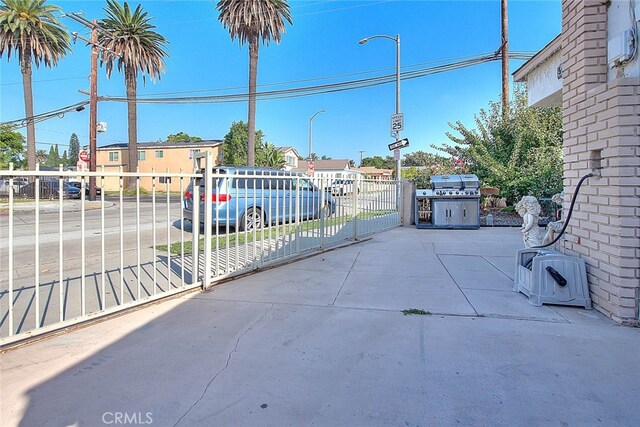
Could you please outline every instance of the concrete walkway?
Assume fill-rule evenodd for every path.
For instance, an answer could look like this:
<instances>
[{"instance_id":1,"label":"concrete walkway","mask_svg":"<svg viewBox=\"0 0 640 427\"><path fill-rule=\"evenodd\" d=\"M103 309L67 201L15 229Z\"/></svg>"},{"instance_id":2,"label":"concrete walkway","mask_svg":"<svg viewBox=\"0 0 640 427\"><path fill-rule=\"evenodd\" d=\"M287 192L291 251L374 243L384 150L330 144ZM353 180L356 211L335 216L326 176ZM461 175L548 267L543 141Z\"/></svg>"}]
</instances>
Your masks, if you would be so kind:
<instances>
[{"instance_id":1,"label":"concrete walkway","mask_svg":"<svg viewBox=\"0 0 640 427\"><path fill-rule=\"evenodd\" d=\"M220 285L210 292L192 294L1 354L1 425L48 426L133 424L227 426L316 426L543 425L578 425L637 426L640 419L640 329L617 326L594 310L571 307L531 306L524 295L511 291L516 249L522 245L518 229L432 230L400 228L376 235L366 242L329 252ZM401 309L426 309L431 315L403 315Z\"/></svg>"}]
</instances>

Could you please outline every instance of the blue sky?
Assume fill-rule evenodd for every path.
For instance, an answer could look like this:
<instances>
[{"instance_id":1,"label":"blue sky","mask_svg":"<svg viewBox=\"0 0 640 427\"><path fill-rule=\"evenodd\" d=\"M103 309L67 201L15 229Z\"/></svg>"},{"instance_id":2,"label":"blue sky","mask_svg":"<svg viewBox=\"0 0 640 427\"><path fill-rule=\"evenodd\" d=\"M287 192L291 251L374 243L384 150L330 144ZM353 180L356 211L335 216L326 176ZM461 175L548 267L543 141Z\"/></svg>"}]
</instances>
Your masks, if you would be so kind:
<instances>
[{"instance_id":1,"label":"blue sky","mask_svg":"<svg viewBox=\"0 0 640 427\"><path fill-rule=\"evenodd\" d=\"M500 42L500 1L361 0L355 1L294 0L290 2L294 25L288 27L281 43L260 47L258 83L265 90L299 87L395 73L395 42L377 38L364 45L357 44L360 39L376 34L401 35L401 70L408 71L431 66L435 62L496 51ZM395 112L395 87L393 83L376 87L296 98L258 101L256 126L265 133L266 140L278 146L294 146L305 157L308 150L309 117L322 108L327 111L313 119L313 151L320 155L358 160L362 149L365 157L390 155L387 145L393 141L389 129L390 115ZM166 70L160 81L138 85L138 96L190 96L246 93L248 77L248 48L231 41L228 33L219 22L213 1L130 1L131 6L141 3L162 35L170 42ZM410 139L410 146L402 150L403 154L419 150L432 151L429 147L447 142L448 122L460 121L473 127L473 115L500 96L500 62L496 61L469 68L403 81L401 87L401 109L406 119L402 136ZM247 120L247 103L231 103L176 105L139 104L138 109L138 142L164 140L170 133L184 132L206 139L223 139L233 121ZM79 40L56 68L33 69L35 114L57 109L87 99L78 90L89 90L90 48ZM561 31L561 0L511 1L509 5L510 51L539 51ZM88 144L88 108L81 112L74 112L36 124L37 148L48 149L51 144L59 144L61 153L68 145L71 134L76 132L82 145ZM25 117L20 68L17 59L3 57L0 63L0 123ZM108 132L98 134L98 146L127 141L127 111L125 103L101 102L98 106L99 121L107 122ZM51 1L68 13L81 11L88 20L104 18L105 1ZM99 68L98 91L100 95L125 96L123 76L115 71L108 80L103 67ZM88 37L88 31L70 18L60 18L69 30ZM523 62L511 60L510 72L515 71Z\"/></svg>"}]
</instances>

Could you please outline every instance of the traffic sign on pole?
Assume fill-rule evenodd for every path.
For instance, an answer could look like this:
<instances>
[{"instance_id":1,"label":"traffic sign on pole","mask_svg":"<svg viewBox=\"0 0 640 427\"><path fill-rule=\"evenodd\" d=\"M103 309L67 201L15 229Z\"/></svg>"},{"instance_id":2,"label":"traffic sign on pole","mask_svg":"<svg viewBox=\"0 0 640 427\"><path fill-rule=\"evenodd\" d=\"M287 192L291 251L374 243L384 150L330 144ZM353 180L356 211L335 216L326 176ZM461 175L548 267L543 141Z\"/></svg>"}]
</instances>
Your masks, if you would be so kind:
<instances>
[{"instance_id":1,"label":"traffic sign on pole","mask_svg":"<svg viewBox=\"0 0 640 427\"><path fill-rule=\"evenodd\" d=\"M81 150L78 156L78 158L84 162L88 162L90 158L89 153L85 150Z\"/></svg>"},{"instance_id":2,"label":"traffic sign on pole","mask_svg":"<svg viewBox=\"0 0 640 427\"><path fill-rule=\"evenodd\" d=\"M403 113L399 113L391 115L391 125L390 129L392 133L404 130L404 117Z\"/></svg>"},{"instance_id":3,"label":"traffic sign on pole","mask_svg":"<svg viewBox=\"0 0 640 427\"><path fill-rule=\"evenodd\" d=\"M388 145L390 151L393 151L397 149L403 148L409 145L409 141L408 138L403 138L405 139L398 140Z\"/></svg>"}]
</instances>

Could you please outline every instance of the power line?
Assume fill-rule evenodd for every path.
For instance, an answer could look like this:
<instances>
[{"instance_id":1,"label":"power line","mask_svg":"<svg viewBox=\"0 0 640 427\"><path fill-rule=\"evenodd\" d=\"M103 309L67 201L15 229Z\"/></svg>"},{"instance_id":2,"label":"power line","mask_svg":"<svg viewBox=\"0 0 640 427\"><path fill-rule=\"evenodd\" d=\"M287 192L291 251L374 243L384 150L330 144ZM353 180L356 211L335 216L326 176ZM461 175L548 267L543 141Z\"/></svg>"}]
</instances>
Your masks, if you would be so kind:
<instances>
[{"instance_id":1,"label":"power line","mask_svg":"<svg viewBox=\"0 0 640 427\"><path fill-rule=\"evenodd\" d=\"M255 97L260 100L269 100L301 97L359 89L391 83L395 81L395 74L386 75L335 83L277 90L257 92ZM136 103L157 104L208 104L223 103L244 102L248 101L248 93L184 97L142 98L137 98ZM464 60L426 68L401 73L401 79L406 80L424 77L428 75L451 71L501 59L501 53L493 53L480 55ZM100 101L127 102L127 98L119 96L100 96ZM510 59L529 59L532 55L526 53L514 52Z\"/></svg>"},{"instance_id":2,"label":"power line","mask_svg":"<svg viewBox=\"0 0 640 427\"><path fill-rule=\"evenodd\" d=\"M260 92L256 94L257 99L266 100L288 99L367 88L391 83L395 81L395 76L390 74L370 78L354 80L344 82L304 87ZM501 59L501 53L495 52L490 54L477 55L461 61L457 61L436 66L401 73L401 80L408 80L482 64ZM136 103L159 104L206 104L225 103L246 102L248 98L248 93L193 97L137 98ZM83 101L78 103L52 111L33 116L35 123L58 116L63 117L64 113L84 107L90 101ZM527 52L512 51L509 55L510 59L528 60L534 55ZM127 102L127 97L101 96L98 100L116 102ZM24 118L0 124L21 127L25 126L28 118Z\"/></svg>"}]
</instances>

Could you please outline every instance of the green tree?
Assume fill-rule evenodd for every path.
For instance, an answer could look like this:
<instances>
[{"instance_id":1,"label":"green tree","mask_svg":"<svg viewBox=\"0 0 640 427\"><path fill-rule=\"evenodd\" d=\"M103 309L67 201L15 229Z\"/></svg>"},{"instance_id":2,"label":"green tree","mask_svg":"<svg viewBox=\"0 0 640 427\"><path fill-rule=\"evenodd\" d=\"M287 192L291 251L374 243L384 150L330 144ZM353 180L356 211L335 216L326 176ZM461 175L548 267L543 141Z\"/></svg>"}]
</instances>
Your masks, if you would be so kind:
<instances>
[{"instance_id":1,"label":"green tree","mask_svg":"<svg viewBox=\"0 0 640 427\"><path fill-rule=\"evenodd\" d=\"M106 49L102 51L101 62L106 64L106 75L110 77L115 63L119 72L124 72L128 110L128 171L136 171L138 159L137 148L137 108L136 99L138 74L142 72L143 84L147 75L152 81L159 80L164 69L164 58L168 56L165 47L168 42L163 36L153 30L156 27L149 22L153 19L139 4L132 13L127 1L122 7L116 0L107 0L107 7L104 9L108 17L99 21L99 25L105 30L99 32L98 43ZM129 185L135 185L135 180L130 180ZM120 56L114 56L109 52L114 52Z\"/></svg>"},{"instance_id":2,"label":"green tree","mask_svg":"<svg viewBox=\"0 0 640 427\"><path fill-rule=\"evenodd\" d=\"M459 121L449 126L460 135L447 134L453 145L445 144L441 147L431 146L448 154L462 164L471 172L477 174L483 184L500 188L501 195L513 202L525 195L533 195L537 197L548 197L562 190L562 112L560 107L541 108L527 107L526 94L519 90L509 107L510 111L505 120L502 116L500 102L491 102L487 110L483 110L475 117L476 129L469 129Z\"/></svg>"},{"instance_id":3,"label":"green tree","mask_svg":"<svg viewBox=\"0 0 640 427\"><path fill-rule=\"evenodd\" d=\"M34 171L36 163L36 149L35 122L31 119L34 115L32 82L32 61L38 69L41 62L46 66L52 68L70 50L69 43L69 37L64 26L58 20L55 14L62 12L58 6L45 4L45 0L2 0L0 7L0 57L6 53L9 60L12 50L16 52L20 63L23 80L23 88L25 103L25 111L27 130L27 148L28 168Z\"/></svg>"},{"instance_id":4,"label":"green tree","mask_svg":"<svg viewBox=\"0 0 640 427\"><path fill-rule=\"evenodd\" d=\"M223 148L224 164L229 165L240 166L247 165L247 152L248 130L248 125L242 121L237 122L233 122L229 131L224 137ZM262 140L263 136L262 131L258 130L256 133L255 137L256 146L261 149L263 144Z\"/></svg>"},{"instance_id":5,"label":"green tree","mask_svg":"<svg viewBox=\"0 0 640 427\"><path fill-rule=\"evenodd\" d=\"M276 145L266 142L263 147L256 152L256 166L267 167L278 169L283 169L285 165L285 158L283 153L277 150Z\"/></svg>"},{"instance_id":6,"label":"green tree","mask_svg":"<svg viewBox=\"0 0 640 427\"><path fill-rule=\"evenodd\" d=\"M69 152L68 159L66 165L69 166L76 166L78 159L80 148L79 140L76 134L72 133L69 144Z\"/></svg>"},{"instance_id":7,"label":"green tree","mask_svg":"<svg viewBox=\"0 0 640 427\"><path fill-rule=\"evenodd\" d=\"M171 134L167 136L167 141L172 142L183 142L198 141L202 141L202 138L195 136L191 136L186 133L182 132L178 132L177 134Z\"/></svg>"},{"instance_id":8,"label":"green tree","mask_svg":"<svg viewBox=\"0 0 640 427\"><path fill-rule=\"evenodd\" d=\"M248 42L249 48L249 94L248 117L248 165L253 167L255 163L256 141L255 119L256 103L256 92L258 53L260 38L266 46L273 39L276 43L280 42L282 36L285 32L285 20L292 25L292 21L289 6L286 0L220 0L217 5L218 19L229 32L232 40L238 39L241 45Z\"/></svg>"},{"instance_id":9,"label":"green tree","mask_svg":"<svg viewBox=\"0 0 640 427\"><path fill-rule=\"evenodd\" d=\"M375 156L373 157L367 157L363 158L361 166L370 167L374 167L380 169L391 169L395 170L396 166L395 159L391 156L386 156L384 159L380 156Z\"/></svg>"},{"instance_id":10,"label":"green tree","mask_svg":"<svg viewBox=\"0 0 640 427\"><path fill-rule=\"evenodd\" d=\"M61 158L60 158L58 149L58 145L54 145L56 146L51 146L47 158L46 162L43 164L46 166L54 167L58 167L59 166L61 162Z\"/></svg>"},{"instance_id":11,"label":"green tree","mask_svg":"<svg viewBox=\"0 0 640 427\"><path fill-rule=\"evenodd\" d=\"M14 168L17 169L24 167L26 154L24 146L24 136L18 132L13 131L11 127L3 124L0 128L0 169L8 169L10 163L14 163Z\"/></svg>"}]
</instances>

